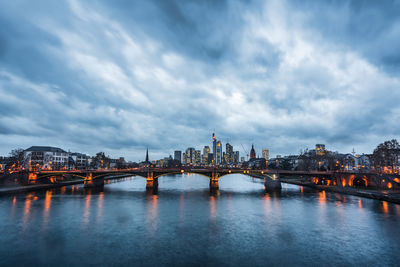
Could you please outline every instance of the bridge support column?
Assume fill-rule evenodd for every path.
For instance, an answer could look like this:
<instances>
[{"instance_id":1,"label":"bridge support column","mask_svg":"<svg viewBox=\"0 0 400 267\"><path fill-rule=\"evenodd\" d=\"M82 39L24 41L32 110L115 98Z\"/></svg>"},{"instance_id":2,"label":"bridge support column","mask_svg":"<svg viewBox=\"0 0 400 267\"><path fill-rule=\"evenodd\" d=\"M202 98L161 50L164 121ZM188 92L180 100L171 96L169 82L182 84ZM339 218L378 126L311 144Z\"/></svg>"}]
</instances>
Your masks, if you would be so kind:
<instances>
[{"instance_id":1,"label":"bridge support column","mask_svg":"<svg viewBox=\"0 0 400 267\"><path fill-rule=\"evenodd\" d=\"M103 177L99 178L93 178L93 177L92 173L88 173L84 181L84 188L87 188L100 187L104 186L104 179Z\"/></svg>"},{"instance_id":2,"label":"bridge support column","mask_svg":"<svg viewBox=\"0 0 400 267\"><path fill-rule=\"evenodd\" d=\"M149 173L147 178L146 181L146 189L151 189L158 188L158 179L157 177L153 177L154 174L153 173Z\"/></svg>"},{"instance_id":3,"label":"bridge support column","mask_svg":"<svg viewBox=\"0 0 400 267\"><path fill-rule=\"evenodd\" d=\"M279 174L273 174L271 178L267 177L264 178L264 182L265 190L270 191L281 190L281 183L279 178Z\"/></svg>"},{"instance_id":4,"label":"bridge support column","mask_svg":"<svg viewBox=\"0 0 400 267\"><path fill-rule=\"evenodd\" d=\"M28 180L28 184L36 184L37 182L37 174L33 173L29 173Z\"/></svg>"},{"instance_id":5,"label":"bridge support column","mask_svg":"<svg viewBox=\"0 0 400 267\"><path fill-rule=\"evenodd\" d=\"M219 188L219 184L218 180L219 178L217 173L213 173L211 178L210 181L210 189L213 190L218 190Z\"/></svg>"}]
</instances>

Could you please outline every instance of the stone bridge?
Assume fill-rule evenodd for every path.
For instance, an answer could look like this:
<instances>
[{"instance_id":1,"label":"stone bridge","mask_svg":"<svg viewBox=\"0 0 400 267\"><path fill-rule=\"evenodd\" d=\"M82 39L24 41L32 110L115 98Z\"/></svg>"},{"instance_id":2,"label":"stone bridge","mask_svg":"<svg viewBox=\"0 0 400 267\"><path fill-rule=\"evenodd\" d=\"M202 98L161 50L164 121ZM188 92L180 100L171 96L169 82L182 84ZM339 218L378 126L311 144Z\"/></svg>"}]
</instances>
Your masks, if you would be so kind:
<instances>
[{"instance_id":1,"label":"stone bridge","mask_svg":"<svg viewBox=\"0 0 400 267\"><path fill-rule=\"evenodd\" d=\"M146 188L150 189L158 187L158 178L165 175L190 173L202 175L209 179L211 189L219 189L219 178L232 174L242 174L263 179L264 179L266 187L272 189L276 187L280 188L279 173L275 171L267 170L230 169L220 168L150 168L136 168L134 169L108 170L93 170L71 171L48 171L44 170L35 172L29 172L28 177L29 184L34 184L44 179L51 182L58 177L63 176L75 177L84 181L84 187L94 187L104 185L104 179L116 179L131 176L139 176L146 179Z\"/></svg>"}]
</instances>

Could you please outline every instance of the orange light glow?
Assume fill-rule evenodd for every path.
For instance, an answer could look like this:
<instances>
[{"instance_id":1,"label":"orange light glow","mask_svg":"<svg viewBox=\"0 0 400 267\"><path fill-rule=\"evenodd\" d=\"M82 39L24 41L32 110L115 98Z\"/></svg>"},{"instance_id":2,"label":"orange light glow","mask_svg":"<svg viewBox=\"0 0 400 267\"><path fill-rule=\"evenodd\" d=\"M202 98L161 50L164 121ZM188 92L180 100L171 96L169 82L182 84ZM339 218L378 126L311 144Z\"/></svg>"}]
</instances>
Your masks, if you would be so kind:
<instances>
[{"instance_id":1,"label":"orange light glow","mask_svg":"<svg viewBox=\"0 0 400 267\"><path fill-rule=\"evenodd\" d=\"M35 184L37 180L37 174L33 173L29 173L29 175L28 179L30 184Z\"/></svg>"},{"instance_id":2,"label":"orange light glow","mask_svg":"<svg viewBox=\"0 0 400 267\"><path fill-rule=\"evenodd\" d=\"M210 213L212 218L215 218L216 214L216 209L215 196L211 196L210 199Z\"/></svg>"},{"instance_id":3,"label":"orange light glow","mask_svg":"<svg viewBox=\"0 0 400 267\"><path fill-rule=\"evenodd\" d=\"M45 212L48 213L50 209L51 203L52 192L49 190L50 191L46 191L45 202L44 201Z\"/></svg>"},{"instance_id":4,"label":"orange light glow","mask_svg":"<svg viewBox=\"0 0 400 267\"><path fill-rule=\"evenodd\" d=\"M65 194L66 192L66 186L62 186L64 187L61 187L60 192L61 194Z\"/></svg>"},{"instance_id":5,"label":"orange light glow","mask_svg":"<svg viewBox=\"0 0 400 267\"><path fill-rule=\"evenodd\" d=\"M326 201L326 193L327 192L323 191L319 193L319 202L321 203L325 203Z\"/></svg>"},{"instance_id":6,"label":"orange light glow","mask_svg":"<svg viewBox=\"0 0 400 267\"><path fill-rule=\"evenodd\" d=\"M56 181L56 177L55 176L51 176L50 178L50 182L53 183L57 182Z\"/></svg>"},{"instance_id":7,"label":"orange light glow","mask_svg":"<svg viewBox=\"0 0 400 267\"><path fill-rule=\"evenodd\" d=\"M382 208L383 212L387 214L388 212L389 214L389 211L388 202L384 201L382 203Z\"/></svg>"},{"instance_id":8,"label":"orange light glow","mask_svg":"<svg viewBox=\"0 0 400 267\"><path fill-rule=\"evenodd\" d=\"M346 185L346 181L344 180L342 180L342 186L345 187Z\"/></svg>"},{"instance_id":9,"label":"orange light glow","mask_svg":"<svg viewBox=\"0 0 400 267\"><path fill-rule=\"evenodd\" d=\"M361 210L362 206L362 203L360 198L358 201L358 206Z\"/></svg>"},{"instance_id":10,"label":"orange light glow","mask_svg":"<svg viewBox=\"0 0 400 267\"><path fill-rule=\"evenodd\" d=\"M31 201L33 197L33 193L31 193L27 195L25 202L24 212L24 216L25 218L28 214L29 215L31 203Z\"/></svg>"},{"instance_id":11,"label":"orange light glow","mask_svg":"<svg viewBox=\"0 0 400 267\"><path fill-rule=\"evenodd\" d=\"M84 223L87 224L89 222L90 208L91 194L89 194L86 196L85 205L83 219Z\"/></svg>"},{"instance_id":12,"label":"orange light glow","mask_svg":"<svg viewBox=\"0 0 400 267\"><path fill-rule=\"evenodd\" d=\"M392 187L392 183L389 182L387 185L387 186L390 190Z\"/></svg>"},{"instance_id":13,"label":"orange light glow","mask_svg":"<svg viewBox=\"0 0 400 267\"><path fill-rule=\"evenodd\" d=\"M395 178L393 179L396 183L400 183L400 179L399 178Z\"/></svg>"}]
</instances>

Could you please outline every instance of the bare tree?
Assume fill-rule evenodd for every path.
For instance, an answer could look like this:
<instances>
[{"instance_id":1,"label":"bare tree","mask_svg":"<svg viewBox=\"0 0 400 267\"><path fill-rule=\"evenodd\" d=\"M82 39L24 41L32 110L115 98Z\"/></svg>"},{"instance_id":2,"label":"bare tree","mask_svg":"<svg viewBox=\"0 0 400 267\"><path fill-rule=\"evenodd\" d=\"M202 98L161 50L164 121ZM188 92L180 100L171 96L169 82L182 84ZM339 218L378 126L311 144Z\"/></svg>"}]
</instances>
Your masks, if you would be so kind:
<instances>
[{"instance_id":1,"label":"bare tree","mask_svg":"<svg viewBox=\"0 0 400 267\"><path fill-rule=\"evenodd\" d=\"M386 141L378 145L376 149L374 151L371 158L376 169L381 169L386 166L390 166L393 171L398 164L400 152L400 145L396 139L392 139L394 140Z\"/></svg>"},{"instance_id":2,"label":"bare tree","mask_svg":"<svg viewBox=\"0 0 400 267\"><path fill-rule=\"evenodd\" d=\"M8 162L6 166L6 169L20 170L23 167L24 163L24 149L20 148L12 150L9 154L9 158Z\"/></svg>"}]
</instances>

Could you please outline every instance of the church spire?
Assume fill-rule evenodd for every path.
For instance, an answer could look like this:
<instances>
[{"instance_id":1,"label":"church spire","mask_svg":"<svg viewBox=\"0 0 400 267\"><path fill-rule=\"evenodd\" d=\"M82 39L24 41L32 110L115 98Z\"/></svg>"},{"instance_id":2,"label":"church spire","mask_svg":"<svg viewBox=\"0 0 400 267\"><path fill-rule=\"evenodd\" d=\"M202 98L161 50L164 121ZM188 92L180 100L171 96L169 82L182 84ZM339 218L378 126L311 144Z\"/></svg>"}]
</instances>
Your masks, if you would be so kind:
<instances>
[{"instance_id":1,"label":"church spire","mask_svg":"<svg viewBox=\"0 0 400 267\"><path fill-rule=\"evenodd\" d=\"M255 159L256 157L255 148L254 150L254 146L252 143L252 147L250 153L250 159Z\"/></svg>"}]
</instances>

